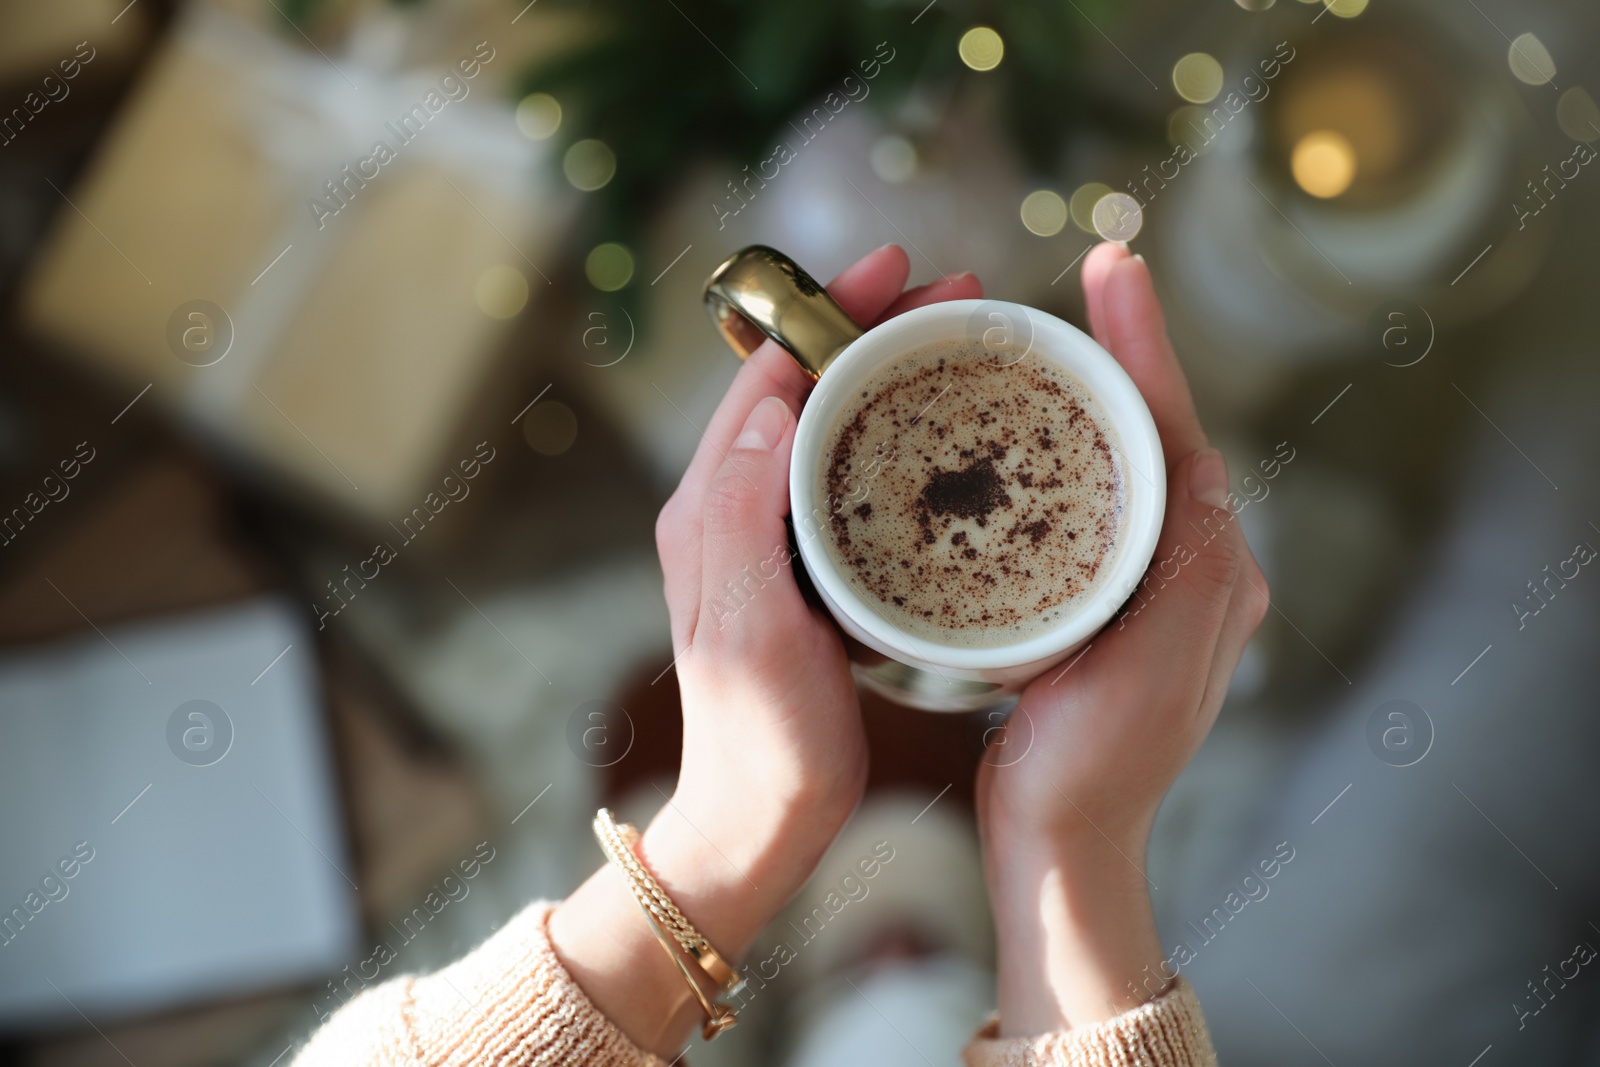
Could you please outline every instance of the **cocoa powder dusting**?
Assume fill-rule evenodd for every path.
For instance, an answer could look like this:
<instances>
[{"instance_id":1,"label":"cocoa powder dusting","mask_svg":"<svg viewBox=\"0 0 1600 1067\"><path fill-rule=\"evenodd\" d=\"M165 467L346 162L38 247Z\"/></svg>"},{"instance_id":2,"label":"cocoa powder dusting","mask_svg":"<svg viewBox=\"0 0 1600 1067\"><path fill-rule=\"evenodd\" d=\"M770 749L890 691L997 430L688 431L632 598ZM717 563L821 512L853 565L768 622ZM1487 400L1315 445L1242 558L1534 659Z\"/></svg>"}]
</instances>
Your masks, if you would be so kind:
<instances>
[{"instance_id":1,"label":"cocoa powder dusting","mask_svg":"<svg viewBox=\"0 0 1600 1067\"><path fill-rule=\"evenodd\" d=\"M1123 536L1124 465L1102 408L1070 374L1036 357L997 359L976 342L950 340L905 355L870 378L831 432L818 488L829 505L826 542L843 573L892 623L919 637L968 647L1010 643L1054 624L1090 595Z\"/></svg>"}]
</instances>

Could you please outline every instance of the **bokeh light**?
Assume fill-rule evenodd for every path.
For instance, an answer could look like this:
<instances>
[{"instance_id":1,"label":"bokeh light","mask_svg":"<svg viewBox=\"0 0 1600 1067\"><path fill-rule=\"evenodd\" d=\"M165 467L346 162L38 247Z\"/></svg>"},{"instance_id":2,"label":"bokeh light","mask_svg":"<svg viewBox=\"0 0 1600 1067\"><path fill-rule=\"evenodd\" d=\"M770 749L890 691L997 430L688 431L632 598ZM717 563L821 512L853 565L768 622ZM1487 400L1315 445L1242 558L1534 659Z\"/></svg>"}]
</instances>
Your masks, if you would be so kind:
<instances>
[{"instance_id":1,"label":"bokeh light","mask_svg":"<svg viewBox=\"0 0 1600 1067\"><path fill-rule=\"evenodd\" d=\"M1203 52L1194 52L1186 55L1179 59L1172 69L1172 83L1180 96L1191 103L1200 104L1211 102L1221 92L1224 76L1222 66L1213 56Z\"/></svg>"},{"instance_id":2,"label":"bokeh light","mask_svg":"<svg viewBox=\"0 0 1600 1067\"><path fill-rule=\"evenodd\" d=\"M1030 232L1040 236L1053 236L1061 232L1068 220L1068 209L1066 201L1052 190L1042 189L1030 193L1022 202L1020 213L1023 224Z\"/></svg>"},{"instance_id":3,"label":"bokeh light","mask_svg":"<svg viewBox=\"0 0 1600 1067\"><path fill-rule=\"evenodd\" d=\"M1169 115L1167 126L1168 143L1176 147L1179 143L1187 145L1194 154L1201 155L1211 150L1213 138L1207 138L1205 124L1212 111L1196 105L1182 105Z\"/></svg>"},{"instance_id":4,"label":"bokeh light","mask_svg":"<svg viewBox=\"0 0 1600 1067\"><path fill-rule=\"evenodd\" d=\"M1237 5L1247 11L1256 12L1265 11L1271 8L1276 0L1236 0Z\"/></svg>"},{"instance_id":5,"label":"bokeh light","mask_svg":"<svg viewBox=\"0 0 1600 1067\"><path fill-rule=\"evenodd\" d=\"M524 439L533 450L545 456L557 456L569 450L577 436L577 418L571 408L561 402L552 400L535 404L520 423Z\"/></svg>"},{"instance_id":6,"label":"bokeh light","mask_svg":"<svg viewBox=\"0 0 1600 1067\"><path fill-rule=\"evenodd\" d=\"M903 184L915 175L919 163L915 146L907 139L898 135L888 135L875 142L870 153L870 164L875 174L883 181L890 184Z\"/></svg>"},{"instance_id":7,"label":"bokeh light","mask_svg":"<svg viewBox=\"0 0 1600 1067\"><path fill-rule=\"evenodd\" d=\"M530 140L541 141L547 139L559 130L562 118L562 110L558 101L551 95L544 93L533 93L521 98L515 112L515 121L520 132Z\"/></svg>"},{"instance_id":8,"label":"bokeh light","mask_svg":"<svg viewBox=\"0 0 1600 1067\"><path fill-rule=\"evenodd\" d=\"M1090 234L1096 233L1093 218L1094 205L1103 197L1113 191L1110 186L1099 182L1090 182L1081 186L1073 192L1068 202L1069 215L1075 226L1084 232Z\"/></svg>"},{"instance_id":9,"label":"bokeh light","mask_svg":"<svg viewBox=\"0 0 1600 1067\"><path fill-rule=\"evenodd\" d=\"M966 66L977 71L989 71L999 66L1004 54L1004 44L999 34L991 28L984 26L970 28L961 38L958 47L960 58Z\"/></svg>"},{"instance_id":10,"label":"bokeh light","mask_svg":"<svg viewBox=\"0 0 1600 1067\"><path fill-rule=\"evenodd\" d=\"M616 157L611 148L601 140L586 139L575 142L567 151L563 160L563 170L569 182L576 188L583 191L592 191L600 189L610 182L616 171Z\"/></svg>"},{"instance_id":11,"label":"bokeh light","mask_svg":"<svg viewBox=\"0 0 1600 1067\"><path fill-rule=\"evenodd\" d=\"M1600 109L1591 95L1583 87L1573 86L1562 94L1556 108L1557 121L1564 134L1576 140L1590 142L1600 139Z\"/></svg>"},{"instance_id":12,"label":"bokeh light","mask_svg":"<svg viewBox=\"0 0 1600 1067\"><path fill-rule=\"evenodd\" d=\"M1354 179L1357 168L1356 152L1348 139L1338 132L1330 130L1319 130L1306 135L1296 143L1291 156L1291 169L1296 182L1305 192L1322 199L1337 197L1348 189Z\"/></svg>"},{"instance_id":13,"label":"bokeh light","mask_svg":"<svg viewBox=\"0 0 1600 1067\"><path fill-rule=\"evenodd\" d=\"M1325 0L1325 5L1329 12L1340 18L1354 18L1366 10L1369 0Z\"/></svg>"},{"instance_id":14,"label":"bokeh light","mask_svg":"<svg viewBox=\"0 0 1600 1067\"><path fill-rule=\"evenodd\" d=\"M1556 72L1554 61L1545 45L1533 33L1529 32L1520 35L1512 41L1508 51L1508 62L1513 75L1528 85L1542 85L1551 81Z\"/></svg>"},{"instance_id":15,"label":"bokeh light","mask_svg":"<svg viewBox=\"0 0 1600 1067\"><path fill-rule=\"evenodd\" d=\"M1276 95L1277 109L1267 113L1276 129L1273 140L1291 163L1294 151L1309 135L1333 132L1344 139L1357 166L1347 195L1371 204L1372 198L1404 195L1452 136L1450 125L1435 108L1446 106L1443 99L1430 99L1415 78L1397 64L1351 57L1342 61L1304 69Z\"/></svg>"},{"instance_id":16,"label":"bokeh light","mask_svg":"<svg viewBox=\"0 0 1600 1067\"><path fill-rule=\"evenodd\" d=\"M1128 242L1134 239L1142 228L1142 210L1138 202L1131 196L1125 193L1111 192L1100 198L1095 204L1093 210L1094 231L1106 241Z\"/></svg>"},{"instance_id":17,"label":"bokeh light","mask_svg":"<svg viewBox=\"0 0 1600 1067\"><path fill-rule=\"evenodd\" d=\"M474 287L475 302L483 313L497 319L509 319L518 314L528 302L529 288L526 278L519 270L508 265L500 264L486 268L479 276Z\"/></svg>"},{"instance_id":18,"label":"bokeh light","mask_svg":"<svg viewBox=\"0 0 1600 1067\"><path fill-rule=\"evenodd\" d=\"M591 284L603 291L617 291L626 286L634 275L634 257L627 247L618 243L608 242L596 246L586 258L585 267L586 275Z\"/></svg>"}]
</instances>

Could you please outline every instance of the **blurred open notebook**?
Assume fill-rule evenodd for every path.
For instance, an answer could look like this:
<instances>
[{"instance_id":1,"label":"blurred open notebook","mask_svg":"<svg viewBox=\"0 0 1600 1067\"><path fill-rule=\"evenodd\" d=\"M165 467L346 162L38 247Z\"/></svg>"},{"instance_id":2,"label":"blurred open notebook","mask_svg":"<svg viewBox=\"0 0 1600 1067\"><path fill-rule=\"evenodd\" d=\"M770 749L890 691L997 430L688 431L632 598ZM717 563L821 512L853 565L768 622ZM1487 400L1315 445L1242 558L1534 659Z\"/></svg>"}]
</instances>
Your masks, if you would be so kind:
<instances>
[{"instance_id":1,"label":"blurred open notebook","mask_svg":"<svg viewBox=\"0 0 1600 1067\"><path fill-rule=\"evenodd\" d=\"M336 970L355 946L358 929L353 868L345 853L309 635L299 612L273 598L106 631L0 656L0 860L0 1029L14 1031L101 1020L280 986Z\"/></svg>"}]
</instances>

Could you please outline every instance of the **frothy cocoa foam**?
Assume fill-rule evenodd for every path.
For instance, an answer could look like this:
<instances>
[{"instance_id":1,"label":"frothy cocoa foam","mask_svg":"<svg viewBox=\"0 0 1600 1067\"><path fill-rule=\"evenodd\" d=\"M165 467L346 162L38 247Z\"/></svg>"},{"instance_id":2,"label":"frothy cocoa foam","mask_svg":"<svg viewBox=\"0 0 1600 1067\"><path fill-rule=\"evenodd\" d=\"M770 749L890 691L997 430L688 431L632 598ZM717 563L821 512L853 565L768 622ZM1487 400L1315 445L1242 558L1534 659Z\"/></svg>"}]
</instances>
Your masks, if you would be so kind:
<instances>
[{"instance_id":1,"label":"frothy cocoa foam","mask_svg":"<svg viewBox=\"0 0 1600 1067\"><path fill-rule=\"evenodd\" d=\"M827 547L842 574L889 622L914 638L955 646L992 647L1021 641L1055 627L1099 589L1124 534L1126 462L1103 408L1073 375L1039 356L992 352L977 342L953 340L925 346L892 361L868 379L831 429L822 458L819 494L828 504Z\"/></svg>"}]
</instances>

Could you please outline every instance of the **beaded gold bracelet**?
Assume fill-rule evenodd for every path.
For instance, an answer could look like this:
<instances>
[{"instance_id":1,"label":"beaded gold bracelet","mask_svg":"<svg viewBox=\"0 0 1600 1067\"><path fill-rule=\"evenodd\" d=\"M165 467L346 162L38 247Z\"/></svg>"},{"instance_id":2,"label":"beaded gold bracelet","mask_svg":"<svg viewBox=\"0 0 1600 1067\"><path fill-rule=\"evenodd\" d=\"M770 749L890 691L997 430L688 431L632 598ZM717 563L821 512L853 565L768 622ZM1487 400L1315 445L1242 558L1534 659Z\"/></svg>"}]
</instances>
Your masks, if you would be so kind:
<instances>
[{"instance_id":1,"label":"beaded gold bracelet","mask_svg":"<svg viewBox=\"0 0 1600 1067\"><path fill-rule=\"evenodd\" d=\"M701 1032L708 1042L737 1023L736 1014L730 1007L708 999L678 950L689 955L708 976L728 993L736 993L744 984L742 978L689 922L637 855L638 831L632 824L618 822L608 808L600 808L593 823L594 833L609 861L623 872L653 933L682 975L707 1016Z\"/></svg>"}]
</instances>

